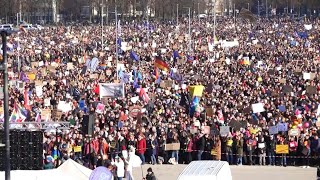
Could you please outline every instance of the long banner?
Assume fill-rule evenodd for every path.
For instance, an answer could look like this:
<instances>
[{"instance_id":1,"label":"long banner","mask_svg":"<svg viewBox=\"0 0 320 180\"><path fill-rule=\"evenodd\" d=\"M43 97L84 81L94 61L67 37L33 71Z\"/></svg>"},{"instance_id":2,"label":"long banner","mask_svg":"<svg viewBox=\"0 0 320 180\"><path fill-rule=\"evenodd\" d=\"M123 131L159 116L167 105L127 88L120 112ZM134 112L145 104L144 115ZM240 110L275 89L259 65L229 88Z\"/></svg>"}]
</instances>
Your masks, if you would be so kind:
<instances>
[{"instance_id":1,"label":"long banner","mask_svg":"<svg viewBox=\"0 0 320 180\"><path fill-rule=\"evenodd\" d=\"M100 82L99 87L100 98L107 97L120 97L124 98L125 94L124 88L124 84L122 83L101 83Z\"/></svg>"}]
</instances>

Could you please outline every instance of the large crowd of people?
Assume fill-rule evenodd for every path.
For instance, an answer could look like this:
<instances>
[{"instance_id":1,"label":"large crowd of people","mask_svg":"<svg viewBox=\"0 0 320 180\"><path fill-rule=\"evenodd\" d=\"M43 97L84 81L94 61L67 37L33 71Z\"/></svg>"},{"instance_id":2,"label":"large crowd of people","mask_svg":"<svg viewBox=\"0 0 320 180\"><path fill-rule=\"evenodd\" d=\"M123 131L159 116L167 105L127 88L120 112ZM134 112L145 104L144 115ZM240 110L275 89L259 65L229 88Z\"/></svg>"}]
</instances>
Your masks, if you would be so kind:
<instances>
[{"instance_id":1,"label":"large crowd of people","mask_svg":"<svg viewBox=\"0 0 320 180\"><path fill-rule=\"evenodd\" d=\"M46 161L46 168L57 166L66 159L71 158L92 169L107 162L115 168L114 174L121 179L130 171L128 151L132 148L143 164L186 164L195 160L225 160L234 165L252 165L313 166L319 164L320 147L319 94L320 90L319 45L319 20L280 18L261 19L252 25L239 20L235 25L233 19L219 17L215 29L211 19L204 20L192 20L190 35L188 29L188 20L180 20L178 25L174 22L119 22L115 25L104 26L103 33L101 26L65 26L47 27L42 30L20 32L9 37L9 43L10 112L18 115L10 121L66 121L70 122L70 129L59 131L57 135L49 131L45 132L44 152ZM123 95L108 97L102 96L102 87L100 83L124 84ZM85 134L82 121L86 114L93 118L94 127L92 134Z\"/></svg>"}]
</instances>

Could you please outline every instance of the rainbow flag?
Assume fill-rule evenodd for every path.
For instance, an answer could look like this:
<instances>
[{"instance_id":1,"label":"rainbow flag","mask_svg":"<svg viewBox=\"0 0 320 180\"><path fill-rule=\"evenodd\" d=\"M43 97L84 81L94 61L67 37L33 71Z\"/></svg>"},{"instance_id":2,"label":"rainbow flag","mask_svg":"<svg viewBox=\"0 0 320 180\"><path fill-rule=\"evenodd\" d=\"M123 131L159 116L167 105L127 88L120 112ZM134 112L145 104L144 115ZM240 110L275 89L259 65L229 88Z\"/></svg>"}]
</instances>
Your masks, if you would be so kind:
<instances>
[{"instance_id":1,"label":"rainbow flag","mask_svg":"<svg viewBox=\"0 0 320 180\"><path fill-rule=\"evenodd\" d=\"M26 118L26 113L22 107L15 104L9 120L11 122L23 122Z\"/></svg>"},{"instance_id":2,"label":"rainbow flag","mask_svg":"<svg viewBox=\"0 0 320 180\"><path fill-rule=\"evenodd\" d=\"M156 57L154 64L154 66L162 70L167 71L170 69L169 65L164 61L162 59L158 57Z\"/></svg>"}]
</instances>

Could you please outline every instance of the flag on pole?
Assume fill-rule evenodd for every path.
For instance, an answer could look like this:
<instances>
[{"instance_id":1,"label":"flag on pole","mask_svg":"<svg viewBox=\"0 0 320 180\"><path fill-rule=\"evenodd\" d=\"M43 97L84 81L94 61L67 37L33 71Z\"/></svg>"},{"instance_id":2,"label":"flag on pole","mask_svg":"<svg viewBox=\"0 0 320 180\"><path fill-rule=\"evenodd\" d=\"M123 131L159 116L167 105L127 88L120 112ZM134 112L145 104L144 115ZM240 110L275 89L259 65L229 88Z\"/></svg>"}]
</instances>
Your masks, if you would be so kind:
<instances>
[{"instance_id":1,"label":"flag on pole","mask_svg":"<svg viewBox=\"0 0 320 180\"><path fill-rule=\"evenodd\" d=\"M35 121L39 123L41 122L41 117L39 111L36 116Z\"/></svg>"},{"instance_id":2,"label":"flag on pole","mask_svg":"<svg viewBox=\"0 0 320 180\"><path fill-rule=\"evenodd\" d=\"M139 97L142 98L143 101L147 103L148 103L149 99L150 101L148 94L145 92L144 87L143 89L141 85L140 88Z\"/></svg>"},{"instance_id":3,"label":"flag on pole","mask_svg":"<svg viewBox=\"0 0 320 180\"><path fill-rule=\"evenodd\" d=\"M170 69L169 65L159 57L156 57L154 64L154 66L162 70L167 71Z\"/></svg>"},{"instance_id":4,"label":"flag on pole","mask_svg":"<svg viewBox=\"0 0 320 180\"><path fill-rule=\"evenodd\" d=\"M131 58L136 61L140 60L139 59L138 55L132 50L130 52L130 58Z\"/></svg>"},{"instance_id":5,"label":"flag on pole","mask_svg":"<svg viewBox=\"0 0 320 180\"><path fill-rule=\"evenodd\" d=\"M28 110L32 110L31 109L29 102L29 97L28 92L26 87L24 90L24 108Z\"/></svg>"}]
</instances>

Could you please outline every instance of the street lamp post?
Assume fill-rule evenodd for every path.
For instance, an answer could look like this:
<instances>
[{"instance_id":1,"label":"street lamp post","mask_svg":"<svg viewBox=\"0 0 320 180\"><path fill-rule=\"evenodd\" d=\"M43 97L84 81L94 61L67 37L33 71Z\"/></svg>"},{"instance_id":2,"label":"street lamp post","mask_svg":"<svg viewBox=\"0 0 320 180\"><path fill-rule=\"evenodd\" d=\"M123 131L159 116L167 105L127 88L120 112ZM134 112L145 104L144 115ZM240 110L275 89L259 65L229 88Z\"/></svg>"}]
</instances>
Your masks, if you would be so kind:
<instances>
[{"instance_id":1,"label":"street lamp post","mask_svg":"<svg viewBox=\"0 0 320 180\"><path fill-rule=\"evenodd\" d=\"M0 69L3 73L3 79L4 107L4 127L5 147L6 151L5 156L5 180L10 180L10 168L11 170L10 163L10 146L9 127L9 120L8 101L8 79L7 60L7 36L8 36L12 33L8 31L6 31L5 30L0 32L1 34L2 40L3 60L2 65L1 63Z\"/></svg>"},{"instance_id":2,"label":"street lamp post","mask_svg":"<svg viewBox=\"0 0 320 180\"><path fill-rule=\"evenodd\" d=\"M176 11L176 23L178 27L179 24L179 4L177 4Z\"/></svg>"},{"instance_id":3,"label":"street lamp post","mask_svg":"<svg viewBox=\"0 0 320 180\"><path fill-rule=\"evenodd\" d=\"M214 24L213 34L214 38L213 36L215 42L216 34L216 0L213 0L214 4L213 8L213 12Z\"/></svg>"},{"instance_id":4,"label":"street lamp post","mask_svg":"<svg viewBox=\"0 0 320 180\"><path fill-rule=\"evenodd\" d=\"M191 52L191 9L189 6L188 10L189 8L189 18L188 16L189 20L188 24L189 28L188 26L189 41L188 48L189 46L189 52Z\"/></svg>"},{"instance_id":5,"label":"street lamp post","mask_svg":"<svg viewBox=\"0 0 320 180\"><path fill-rule=\"evenodd\" d=\"M101 47L102 51L104 48L104 38L103 40L104 32L104 22L103 18L104 8L104 0L102 0L101 9Z\"/></svg>"},{"instance_id":6,"label":"street lamp post","mask_svg":"<svg viewBox=\"0 0 320 180\"><path fill-rule=\"evenodd\" d=\"M115 26L116 32L116 69L117 72L118 65L118 47L119 49L118 45L119 47L118 42L118 17L117 10L117 6L115 3L115 22L116 28ZM118 75L118 71L117 73L116 71L116 75L117 80L119 79Z\"/></svg>"}]
</instances>

